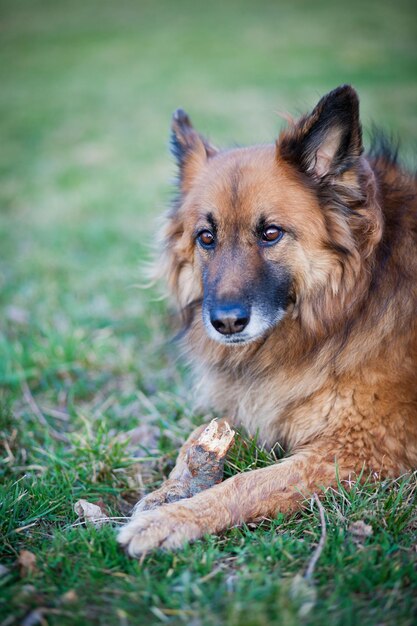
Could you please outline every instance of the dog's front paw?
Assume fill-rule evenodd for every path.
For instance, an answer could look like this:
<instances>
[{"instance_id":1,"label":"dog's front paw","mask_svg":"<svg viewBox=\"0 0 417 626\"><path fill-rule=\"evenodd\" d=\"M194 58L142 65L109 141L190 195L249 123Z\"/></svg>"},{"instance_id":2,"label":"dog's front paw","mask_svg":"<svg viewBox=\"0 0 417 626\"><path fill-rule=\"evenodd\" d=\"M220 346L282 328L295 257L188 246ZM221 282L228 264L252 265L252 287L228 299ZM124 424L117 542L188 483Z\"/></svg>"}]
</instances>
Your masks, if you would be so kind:
<instances>
[{"instance_id":1,"label":"dog's front paw","mask_svg":"<svg viewBox=\"0 0 417 626\"><path fill-rule=\"evenodd\" d=\"M133 512L133 516L140 512L154 509L164 504L171 503L191 496L189 485L186 481L182 481L174 479L169 479L164 482L160 488L144 496L135 506Z\"/></svg>"},{"instance_id":2,"label":"dog's front paw","mask_svg":"<svg viewBox=\"0 0 417 626\"><path fill-rule=\"evenodd\" d=\"M175 503L152 510L144 511L135 514L130 521L119 531L118 541L125 549L130 556L137 557L149 551L157 548L170 549L177 549L186 543L201 537L206 531L194 512L188 507Z\"/></svg>"}]
</instances>

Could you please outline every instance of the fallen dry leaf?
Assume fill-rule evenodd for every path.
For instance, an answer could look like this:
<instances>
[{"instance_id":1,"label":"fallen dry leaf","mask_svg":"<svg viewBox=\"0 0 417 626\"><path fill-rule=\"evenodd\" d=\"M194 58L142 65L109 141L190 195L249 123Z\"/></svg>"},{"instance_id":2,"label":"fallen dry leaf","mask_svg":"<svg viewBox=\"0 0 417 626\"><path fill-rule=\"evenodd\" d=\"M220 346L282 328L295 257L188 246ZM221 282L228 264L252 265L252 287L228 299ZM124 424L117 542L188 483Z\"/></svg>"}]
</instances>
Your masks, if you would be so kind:
<instances>
[{"instance_id":1,"label":"fallen dry leaf","mask_svg":"<svg viewBox=\"0 0 417 626\"><path fill-rule=\"evenodd\" d=\"M353 537L353 538L359 542L373 535L373 531L372 526L367 524L363 520L359 520L349 525L348 531Z\"/></svg>"},{"instance_id":2,"label":"fallen dry leaf","mask_svg":"<svg viewBox=\"0 0 417 626\"><path fill-rule=\"evenodd\" d=\"M80 499L75 503L74 508L75 513L82 519L86 522L91 523L98 527L105 523L109 518L98 505L89 502L83 499Z\"/></svg>"},{"instance_id":3,"label":"fallen dry leaf","mask_svg":"<svg viewBox=\"0 0 417 626\"><path fill-rule=\"evenodd\" d=\"M77 601L78 599L77 593L72 589L70 589L61 596L61 602L64 604L71 604Z\"/></svg>"},{"instance_id":4,"label":"fallen dry leaf","mask_svg":"<svg viewBox=\"0 0 417 626\"><path fill-rule=\"evenodd\" d=\"M0 578L7 575L10 571L9 568L2 564L0 564Z\"/></svg>"},{"instance_id":5,"label":"fallen dry leaf","mask_svg":"<svg viewBox=\"0 0 417 626\"><path fill-rule=\"evenodd\" d=\"M22 550L19 554L18 559L18 563L20 570L20 576L25 577L31 575L36 571L36 556L31 552L27 550Z\"/></svg>"}]
</instances>

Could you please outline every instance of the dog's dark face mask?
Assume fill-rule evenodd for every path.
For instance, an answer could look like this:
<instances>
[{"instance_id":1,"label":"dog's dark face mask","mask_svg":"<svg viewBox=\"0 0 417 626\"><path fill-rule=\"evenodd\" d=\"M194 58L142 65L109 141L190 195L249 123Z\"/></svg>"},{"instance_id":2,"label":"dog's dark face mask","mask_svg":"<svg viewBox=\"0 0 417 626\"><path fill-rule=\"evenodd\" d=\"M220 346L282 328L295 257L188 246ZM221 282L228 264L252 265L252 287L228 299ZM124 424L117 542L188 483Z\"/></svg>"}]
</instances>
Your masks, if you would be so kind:
<instances>
[{"instance_id":1,"label":"dog's dark face mask","mask_svg":"<svg viewBox=\"0 0 417 626\"><path fill-rule=\"evenodd\" d=\"M202 277L203 291L202 314L205 327L210 338L223 344L241 344L256 340L266 335L284 316L288 305L291 281L289 272L281 265L265 258L264 248L280 244L280 239L286 235L279 228L274 226L267 228L261 223L255 230L239 236L237 226L232 224L232 233L226 228L216 224L213 215L210 216L211 229L199 228L196 238Z\"/></svg>"}]
</instances>

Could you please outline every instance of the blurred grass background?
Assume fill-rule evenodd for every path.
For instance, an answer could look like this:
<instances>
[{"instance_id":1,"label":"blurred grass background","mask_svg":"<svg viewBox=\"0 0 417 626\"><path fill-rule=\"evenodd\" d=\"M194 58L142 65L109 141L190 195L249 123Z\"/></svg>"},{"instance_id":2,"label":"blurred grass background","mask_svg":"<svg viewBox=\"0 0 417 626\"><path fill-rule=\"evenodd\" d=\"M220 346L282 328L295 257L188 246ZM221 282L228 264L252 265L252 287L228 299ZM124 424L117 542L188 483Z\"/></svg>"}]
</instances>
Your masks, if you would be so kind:
<instances>
[{"instance_id":1,"label":"blurred grass background","mask_svg":"<svg viewBox=\"0 0 417 626\"><path fill-rule=\"evenodd\" d=\"M117 552L112 533L98 535L84 529L62 530L75 519L71 506L78 497L103 497L115 515L120 513L120 497L130 490L127 472L130 456L116 444L115 433L136 426L139 416L151 417L162 433L153 454L165 458L153 478L158 481L175 455L175 447L194 421L184 372L176 360L165 305L136 287L155 235L155 218L168 206L175 169L167 150L170 117L175 107L184 106L198 129L220 145L273 141L283 123L275 112L301 113L311 108L324 93L345 81L359 90L364 128L379 125L401 138L405 162L414 167L417 141L417 11L412 0L289 1L203 1L0 0L0 384L3 388L0 430L5 446L1 467L3 482L4 557L10 572L3 580L7 626L40 606L56 607L44 618L59 624L76 622L54 598L75 587L80 598L79 623L130 623L139 605L147 622L216 623L250 624L272 623L282 609L291 624L297 614L281 594L280 576L299 569L314 545L317 518L295 527L305 542L303 549L291 538L268 565L270 531L227 535L221 544L212 539L178 556L152 557L148 568L129 563ZM411 624L413 556L407 552L415 537L406 524L401 556L388 567L377 559L378 545L355 559L349 551L320 574L323 593L318 608L308 619L314 623L375 623L376 616ZM253 568L243 572L235 597L227 580L235 575L226 563L224 573L212 576L209 589L194 582L189 563L202 561L200 577L208 576L222 554L236 550L242 560L254 558ZM13 565L21 548L32 549L43 564L34 576L34 592L20 595L27 582ZM381 556L390 553L399 540L388 533ZM64 584L60 572L77 566L77 575ZM256 581L251 604L244 604L252 576ZM125 575L109 584L103 569ZM108 613L113 592L119 613ZM344 566L352 577L351 587L342 576ZM359 499L359 510L366 510L366 499ZM81 553L86 561L84 568L76 560ZM161 575L172 580L158 586ZM227 614L228 600L236 607ZM250 606L259 608L259 621ZM198 596L207 592L206 605ZM55 439L44 425L52 426Z\"/></svg>"},{"instance_id":2,"label":"blurred grass background","mask_svg":"<svg viewBox=\"0 0 417 626\"><path fill-rule=\"evenodd\" d=\"M413 2L358 1L348 3L291 1L165 2L89 0L85 2L22 0L18 2L1 0L0 176L1 305L25 309L29 323L58 333L65 355L50 355L55 367L76 360L77 332L83 339L84 352L97 327L108 329L103 344L113 340L119 328L139 325L141 333L152 323L145 313L147 296L131 287L138 283L138 267L154 238L154 218L167 205L174 168L166 149L171 112L180 105L187 109L198 127L220 145L272 141L282 124L275 111L301 112L312 107L323 93L346 81L352 83L360 92L364 127L378 123L402 138L404 158L413 163L417 141L416 14ZM41 353L22 358L2 335L0 377L7 384L22 376L40 379Z\"/></svg>"}]
</instances>

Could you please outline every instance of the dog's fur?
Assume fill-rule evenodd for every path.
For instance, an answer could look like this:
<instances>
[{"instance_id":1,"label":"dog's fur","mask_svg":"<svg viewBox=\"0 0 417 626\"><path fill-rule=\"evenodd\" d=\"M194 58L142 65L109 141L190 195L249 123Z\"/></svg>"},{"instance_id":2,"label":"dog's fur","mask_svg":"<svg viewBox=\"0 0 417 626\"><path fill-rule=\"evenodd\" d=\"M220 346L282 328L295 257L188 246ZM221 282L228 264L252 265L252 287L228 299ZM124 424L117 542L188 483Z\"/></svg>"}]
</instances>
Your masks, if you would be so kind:
<instances>
[{"instance_id":1,"label":"dog's fur","mask_svg":"<svg viewBox=\"0 0 417 626\"><path fill-rule=\"evenodd\" d=\"M341 479L364 470L382 476L396 476L417 467L417 180L398 165L395 152L381 138L367 156L363 152L357 93L349 86L342 86L322 98L312 113L288 125L275 144L219 151L194 130L187 115L179 109L172 117L172 147L179 166L179 195L167 218L164 272L185 320L187 350L196 369L201 394L217 412L242 425L268 445L281 444L290 455L272 467L241 474L182 502L164 504L181 496L175 490L184 471L185 444L169 483L139 505L118 538L133 556L157 546L176 547L203 534L296 508L304 495L335 483L337 470ZM272 226L275 240L269 242L267 228Z\"/></svg>"}]
</instances>

